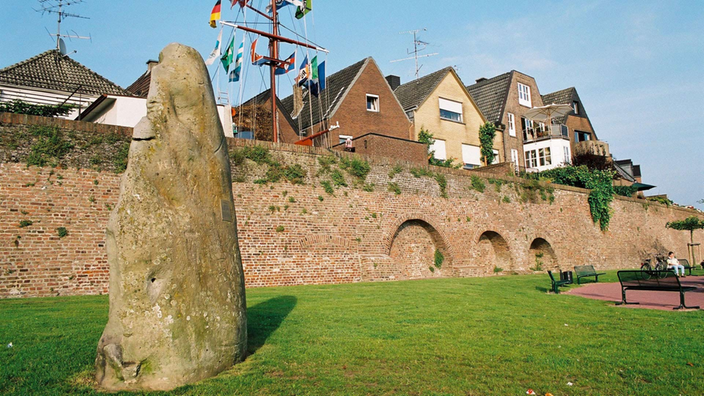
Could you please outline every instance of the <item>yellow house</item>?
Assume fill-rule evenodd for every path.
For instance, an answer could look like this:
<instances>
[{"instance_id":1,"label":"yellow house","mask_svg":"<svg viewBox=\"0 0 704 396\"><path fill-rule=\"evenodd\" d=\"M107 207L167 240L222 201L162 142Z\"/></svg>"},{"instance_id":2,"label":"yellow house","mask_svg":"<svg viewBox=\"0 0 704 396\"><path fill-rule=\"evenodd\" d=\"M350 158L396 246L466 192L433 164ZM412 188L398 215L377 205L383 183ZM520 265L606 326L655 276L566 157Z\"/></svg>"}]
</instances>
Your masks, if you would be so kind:
<instances>
[{"instance_id":1,"label":"yellow house","mask_svg":"<svg viewBox=\"0 0 704 396\"><path fill-rule=\"evenodd\" d=\"M480 150L479 127L487 122L452 66L448 67L421 78L396 87L394 91L409 119L414 123L412 139L417 140L422 129L432 133L436 142L430 147L434 152L435 158L440 160L455 159L455 163L462 163L466 169L482 166ZM502 162L506 159L503 150L503 138L501 134L497 133L494 143L496 157L494 163Z\"/></svg>"}]
</instances>

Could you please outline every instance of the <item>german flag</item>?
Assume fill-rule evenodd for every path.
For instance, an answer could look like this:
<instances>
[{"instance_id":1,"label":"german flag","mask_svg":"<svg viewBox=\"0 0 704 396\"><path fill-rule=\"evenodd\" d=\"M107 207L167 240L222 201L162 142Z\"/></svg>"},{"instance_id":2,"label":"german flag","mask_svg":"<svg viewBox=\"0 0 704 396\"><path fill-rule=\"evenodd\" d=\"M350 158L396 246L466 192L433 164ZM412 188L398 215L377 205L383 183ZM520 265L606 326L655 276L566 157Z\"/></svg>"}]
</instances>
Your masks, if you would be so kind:
<instances>
[{"instance_id":1,"label":"german flag","mask_svg":"<svg viewBox=\"0 0 704 396\"><path fill-rule=\"evenodd\" d=\"M213 9L211 13L210 20L210 25L213 29L217 27L217 21L221 19L221 0L218 0Z\"/></svg>"}]
</instances>

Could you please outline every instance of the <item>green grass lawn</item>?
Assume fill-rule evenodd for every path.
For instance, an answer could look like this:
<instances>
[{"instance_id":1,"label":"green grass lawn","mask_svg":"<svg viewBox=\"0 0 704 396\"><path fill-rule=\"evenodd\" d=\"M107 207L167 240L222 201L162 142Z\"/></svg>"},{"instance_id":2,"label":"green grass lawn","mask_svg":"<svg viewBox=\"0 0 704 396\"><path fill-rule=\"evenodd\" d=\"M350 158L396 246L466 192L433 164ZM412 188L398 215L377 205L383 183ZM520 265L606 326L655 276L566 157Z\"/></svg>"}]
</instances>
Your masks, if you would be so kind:
<instances>
[{"instance_id":1,"label":"green grass lawn","mask_svg":"<svg viewBox=\"0 0 704 396\"><path fill-rule=\"evenodd\" d=\"M529 387L539 394L570 395L703 395L704 387L704 312L660 311L614 307L613 303L583 299L576 296L547 294L550 283L547 275L534 275L321 286L285 287L248 290L249 353L247 360L215 378L171 392L176 395L482 395L524 395ZM96 394L91 385L96 345L107 319L107 297L0 300L0 393L23 395L40 394ZM615 272L610 272L603 281L616 281Z\"/></svg>"}]
</instances>

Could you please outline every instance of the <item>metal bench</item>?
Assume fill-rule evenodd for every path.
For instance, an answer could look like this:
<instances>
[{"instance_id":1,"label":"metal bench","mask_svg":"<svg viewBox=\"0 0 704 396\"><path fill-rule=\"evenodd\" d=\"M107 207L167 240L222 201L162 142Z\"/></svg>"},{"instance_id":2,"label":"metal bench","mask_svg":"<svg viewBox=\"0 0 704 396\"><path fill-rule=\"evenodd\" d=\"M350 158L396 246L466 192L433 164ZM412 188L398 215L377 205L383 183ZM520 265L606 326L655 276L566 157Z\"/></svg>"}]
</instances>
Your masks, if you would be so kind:
<instances>
[{"instance_id":1,"label":"metal bench","mask_svg":"<svg viewBox=\"0 0 704 396\"><path fill-rule=\"evenodd\" d=\"M684 308L691 309L698 309L700 306L686 306L685 302L684 293L690 291L696 290L696 287L688 286L682 287L680 280L672 270L660 271L627 270L625 271L618 271L617 275L621 285L622 295L622 301L616 305L629 304L640 304L637 302L626 302L626 290L663 291L679 292L680 298L680 305L674 309L680 309Z\"/></svg>"},{"instance_id":2,"label":"metal bench","mask_svg":"<svg viewBox=\"0 0 704 396\"><path fill-rule=\"evenodd\" d=\"M555 279L551 271L547 270L548 274L551 280L552 284L551 288L555 294L559 294L559 286L563 286L571 282L568 281L570 280L555 280Z\"/></svg>"},{"instance_id":3,"label":"metal bench","mask_svg":"<svg viewBox=\"0 0 704 396\"><path fill-rule=\"evenodd\" d=\"M684 269L689 271L688 275L691 276L692 274L692 270L696 268L695 266L690 265L690 262L689 264L688 259L678 259L680 266L681 264L684 268Z\"/></svg>"},{"instance_id":4,"label":"metal bench","mask_svg":"<svg viewBox=\"0 0 704 396\"><path fill-rule=\"evenodd\" d=\"M596 273L595 269L594 269L593 265L584 265L580 266L575 266L574 268L577 279L578 285L581 284L581 278L590 277L595 277L595 281L598 282L598 276L606 274L604 273Z\"/></svg>"}]
</instances>

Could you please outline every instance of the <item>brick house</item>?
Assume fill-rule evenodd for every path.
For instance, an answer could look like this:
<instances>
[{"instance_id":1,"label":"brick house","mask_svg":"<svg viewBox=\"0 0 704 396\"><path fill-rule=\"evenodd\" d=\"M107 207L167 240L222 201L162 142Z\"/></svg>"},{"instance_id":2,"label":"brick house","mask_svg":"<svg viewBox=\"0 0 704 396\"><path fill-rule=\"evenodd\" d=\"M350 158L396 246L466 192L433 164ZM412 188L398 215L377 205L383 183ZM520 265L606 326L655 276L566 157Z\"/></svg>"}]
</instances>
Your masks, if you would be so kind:
<instances>
[{"instance_id":1,"label":"brick house","mask_svg":"<svg viewBox=\"0 0 704 396\"><path fill-rule=\"evenodd\" d=\"M541 96L544 104L565 104L570 105L573 109L571 113L557 121L562 124L566 125L568 129L570 137L572 151L573 155L588 154L610 157L609 147L606 142L599 141L585 109L583 103L574 87L561 90Z\"/></svg>"},{"instance_id":2,"label":"brick house","mask_svg":"<svg viewBox=\"0 0 704 396\"><path fill-rule=\"evenodd\" d=\"M480 150L479 128L487 121L465 87L453 67L448 67L394 88L394 91L409 118L413 123L413 139L417 141L421 130L425 130L433 134L435 142L430 148L434 153L435 158L440 160L457 159L469 169L482 165ZM494 162L498 163L505 158L503 147L503 136L498 133L494 143L498 150L494 150L497 156Z\"/></svg>"},{"instance_id":3,"label":"brick house","mask_svg":"<svg viewBox=\"0 0 704 396\"><path fill-rule=\"evenodd\" d=\"M68 104L76 106L76 109L63 118L71 119L77 116L80 111L86 108L103 94L123 96L133 96L129 92L66 55L62 55L58 50L52 49L10 66L0 69L0 102L8 102L14 100L20 100L30 104L45 105L53 105Z\"/></svg>"},{"instance_id":4,"label":"brick house","mask_svg":"<svg viewBox=\"0 0 704 396\"><path fill-rule=\"evenodd\" d=\"M504 150L508 159L519 169L524 169L528 171L540 171L550 169L571 162L572 151L566 126L560 123L549 126L526 119L525 113L533 107L539 107L544 105L536 82L534 78L518 71L514 70L489 79L483 78L477 79L476 83L466 88L489 122L494 122L503 136Z\"/></svg>"},{"instance_id":5,"label":"brick house","mask_svg":"<svg viewBox=\"0 0 704 396\"><path fill-rule=\"evenodd\" d=\"M298 143L329 148L343 142L349 138L353 139L370 133L408 140L411 133L411 125L397 99L373 58L368 57L331 75L326 78L326 89L317 97L308 94L306 90L296 92L294 87L294 94L281 100L292 119L295 131L301 139Z\"/></svg>"},{"instance_id":6,"label":"brick house","mask_svg":"<svg viewBox=\"0 0 704 396\"><path fill-rule=\"evenodd\" d=\"M248 100L239 106L235 107L232 116L232 122L236 127L234 137L260 140L267 141L273 141L272 131L271 102L271 90L268 89ZM294 143L301 139L295 129L295 124L289 113L282 103L281 99L277 98L277 118L279 130L279 141L285 143Z\"/></svg>"}]
</instances>

